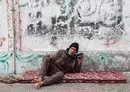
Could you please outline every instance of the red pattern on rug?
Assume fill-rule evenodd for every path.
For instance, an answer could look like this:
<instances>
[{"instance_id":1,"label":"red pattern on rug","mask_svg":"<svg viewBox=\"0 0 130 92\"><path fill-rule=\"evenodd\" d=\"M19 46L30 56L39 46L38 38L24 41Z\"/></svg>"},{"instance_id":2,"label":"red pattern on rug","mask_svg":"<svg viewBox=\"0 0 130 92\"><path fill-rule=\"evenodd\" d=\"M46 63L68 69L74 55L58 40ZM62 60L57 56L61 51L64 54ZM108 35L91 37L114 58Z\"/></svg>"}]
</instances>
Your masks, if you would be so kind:
<instances>
[{"instance_id":1,"label":"red pattern on rug","mask_svg":"<svg viewBox=\"0 0 130 92\"><path fill-rule=\"evenodd\" d=\"M127 82L127 78L123 73L115 71L83 71L80 73L75 73L65 74L63 80L62 80L58 82L65 83L84 83L91 82L95 83L94 82L98 83L102 82L117 83L125 83ZM23 74L21 82L26 83L26 82L28 83L33 81L34 79L39 77L39 72L35 71L30 71L26 72Z\"/></svg>"}]
</instances>

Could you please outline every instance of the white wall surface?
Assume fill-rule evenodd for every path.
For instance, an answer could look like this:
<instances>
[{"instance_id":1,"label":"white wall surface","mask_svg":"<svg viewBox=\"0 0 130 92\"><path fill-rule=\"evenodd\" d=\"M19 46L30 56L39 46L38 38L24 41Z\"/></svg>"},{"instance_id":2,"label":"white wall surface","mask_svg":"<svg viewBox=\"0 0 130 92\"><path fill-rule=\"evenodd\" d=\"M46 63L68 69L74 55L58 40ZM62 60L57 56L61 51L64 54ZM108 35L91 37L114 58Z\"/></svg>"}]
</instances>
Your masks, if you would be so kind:
<instances>
[{"instance_id":1,"label":"white wall surface","mask_svg":"<svg viewBox=\"0 0 130 92\"><path fill-rule=\"evenodd\" d=\"M68 47L70 43L75 41L79 43L80 45L80 51L111 51L109 50L116 51L128 51L130 50L129 35L130 35L128 30L129 28L129 17L125 17L130 15L129 14L128 9L129 4L128 0L125 1L121 0L68 0L36 0L20 0L19 6L20 4L20 6L19 10L21 14L20 15L21 23L20 28L21 26L22 31L19 32L21 36L21 41L17 44L18 48L22 49L22 51L54 51L63 48L63 49ZM52 22L52 18L56 18L57 22L53 24ZM64 29L62 26L66 26L65 25L68 27ZM58 21L58 17L62 19L61 20ZM60 17L65 16L63 17L68 19L64 19ZM42 23L38 25L38 24L41 20ZM72 1L72 4L69 2ZM38 13L39 11L39 15L38 17ZM27 27L30 26L29 28Z\"/></svg>"},{"instance_id":2,"label":"white wall surface","mask_svg":"<svg viewBox=\"0 0 130 92\"><path fill-rule=\"evenodd\" d=\"M35 69L38 69L40 65L42 57L47 52L55 51L59 49L66 49L71 43L77 41L80 45L80 51L85 51L85 67L87 66L89 70L92 69L106 69L105 66L109 69L116 69L125 71L130 70L130 61L129 57L130 53L130 31L129 33L130 27L130 0L14 0L14 2L11 0L0 0L0 73L7 73L16 71L17 73L21 73L24 71Z\"/></svg>"}]
</instances>

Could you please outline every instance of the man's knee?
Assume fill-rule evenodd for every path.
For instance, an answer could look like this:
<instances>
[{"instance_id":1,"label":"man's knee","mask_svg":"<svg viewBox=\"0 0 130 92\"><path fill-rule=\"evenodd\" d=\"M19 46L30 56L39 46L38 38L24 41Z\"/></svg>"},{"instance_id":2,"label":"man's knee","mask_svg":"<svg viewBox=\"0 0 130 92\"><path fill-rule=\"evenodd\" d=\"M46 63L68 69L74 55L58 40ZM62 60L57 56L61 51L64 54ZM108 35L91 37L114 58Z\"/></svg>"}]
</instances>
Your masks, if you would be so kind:
<instances>
[{"instance_id":1,"label":"man's knee","mask_svg":"<svg viewBox=\"0 0 130 92\"><path fill-rule=\"evenodd\" d=\"M58 76L60 76L62 79L64 76L64 72L60 71L62 72L57 72Z\"/></svg>"}]
</instances>

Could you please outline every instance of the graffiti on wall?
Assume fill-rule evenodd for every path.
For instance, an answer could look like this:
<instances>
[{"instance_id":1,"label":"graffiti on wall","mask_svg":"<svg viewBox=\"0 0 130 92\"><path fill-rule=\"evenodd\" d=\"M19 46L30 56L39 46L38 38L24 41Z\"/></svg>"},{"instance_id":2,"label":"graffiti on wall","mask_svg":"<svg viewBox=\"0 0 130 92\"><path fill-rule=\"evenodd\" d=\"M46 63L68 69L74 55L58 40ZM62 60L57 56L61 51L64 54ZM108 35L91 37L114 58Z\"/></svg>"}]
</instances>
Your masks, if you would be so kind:
<instances>
[{"instance_id":1,"label":"graffiti on wall","mask_svg":"<svg viewBox=\"0 0 130 92\"><path fill-rule=\"evenodd\" d=\"M20 12L22 12L22 18L21 20L24 26L22 30L22 36L27 37L36 37L45 39L48 38L51 46L57 46L58 44L58 40L62 38L66 38L70 39L69 37L73 35L72 40L74 39L73 37L83 37L84 39L91 40L106 40L103 45L109 45L114 44L120 40L125 32L124 28L124 24L122 20L122 4L123 6L122 0L31 0L22 4L21 2L20 5ZM27 11L26 12L23 10L27 9Z\"/></svg>"},{"instance_id":2,"label":"graffiti on wall","mask_svg":"<svg viewBox=\"0 0 130 92\"><path fill-rule=\"evenodd\" d=\"M16 60L17 60L18 67L17 67L19 69L21 67L21 69L25 70L25 71L29 69L32 69L33 70L33 69L39 69L41 65L42 59L44 55L38 54L37 56L36 54L21 54L21 53L18 53L16 54ZM21 64L22 64L22 65ZM21 65L21 66L20 65ZM32 67L33 66L33 67ZM19 72L19 71L18 71Z\"/></svg>"},{"instance_id":3,"label":"graffiti on wall","mask_svg":"<svg viewBox=\"0 0 130 92\"><path fill-rule=\"evenodd\" d=\"M115 34L113 36L117 35L117 36L122 34L123 29L123 25L121 24L122 22L122 3L121 1L123 0L100 0L100 2L98 6L98 1L96 0L81 0L81 1L77 8L76 8L78 16L79 17L77 22L79 23L77 25L83 30L88 29L88 30L92 36L89 38L97 38L93 36L95 35L99 35L97 34L100 32L99 36L101 36L101 38L104 38L103 34L104 36L105 34L105 37L109 34L110 37L115 31ZM92 16L96 16L97 19L96 19ZM88 19L88 18L92 18L93 19ZM85 29L82 29L82 27L85 28ZM101 33L102 31L105 33ZM109 38L113 39L112 38L112 37ZM85 1L87 2L84 2ZM89 11L86 11L87 10ZM84 19L86 20L83 20ZM91 30L93 31L90 31Z\"/></svg>"},{"instance_id":4,"label":"graffiti on wall","mask_svg":"<svg viewBox=\"0 0 130 92\"><path fill-rule=\"evenodd\" d=\"M3 46L4 42L4 41L7 39L3 37L1 38L0 39L0 47Z\"/></svg>"},{"instance_id":5,"label":"graffiti on wall","mask_svg":"<svg viewBox=\"0 0 130 92\"><path fill-rule=\"evenodd\" d=\"M23 63L35 62L36 61L40 58L44 56L42 55L32 55L34 54L28 55L21 55L17 54L16 56L17 60L18 60Z\"/></svg>"},{"instance_id":6,"label":"graffiti on wall","mask_svg":"<svg viewBox=\"0 0 130 92\"><path fill-rule=\"evenodd\" d=\"M2 72L4 72L4 73L9 71L9 60L8 60L12 55L12 53L10 52L6 53L4 55L0 55L0 64L1 64L3 68L2 67Z\"/></svg>"},{"instance_id":7,"label":"graffiti on wall","mask_svg":"<svg viewBox=\"0 0 130 92\"><path fill-rule=\"evenodd\" d=\"M115 52L117 53L113 52L84 52L84 58L82 66L83 71L84 70L104 70L108 71L110 70L114 71L112 70L122 71L126 71L130 69L130 65L129 61L130 63L129 53ZM29 53L24 54L26 53L17 53L16 57L17 59L17 67L18 71L20 68L22 71L40 69L42 61L42 60L46 54L45 53L43 54L44 53L38 54L34 53L28 54ZM50 53L49 51L48 53ZM19 70L18 72L20 72Z\"/></svg>"},{"instance_id":8,"label":"graffiti on wall","mask_svg":"<svg viewBox=\"0 0 130 92\"><path fill-rule=\"evenodd\" d=\"M119 52L115 53L111 52L112 53L108 52L88 52L84 58L85 59L84 62L85 67L89 70L93 69L96 70L124 70L122 71L128 70L128 69L130 65L129 63L128 65L129 60L129 56L130 55Z\"/></svg>"}]
</instances>

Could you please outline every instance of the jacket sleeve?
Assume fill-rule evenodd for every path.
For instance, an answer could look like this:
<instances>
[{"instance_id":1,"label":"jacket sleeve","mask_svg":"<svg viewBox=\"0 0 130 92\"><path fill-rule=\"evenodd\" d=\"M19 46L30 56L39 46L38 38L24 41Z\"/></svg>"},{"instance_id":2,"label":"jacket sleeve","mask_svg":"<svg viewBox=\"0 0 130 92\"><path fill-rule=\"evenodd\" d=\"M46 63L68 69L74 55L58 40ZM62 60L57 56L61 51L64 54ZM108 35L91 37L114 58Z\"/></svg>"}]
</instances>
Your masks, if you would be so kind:
<instances>
[{"instance_id":1,"label":"jacket sleeve","mask_svg":"<svg viewBox=\"0 0 130 92\"><path fill-rule=\"evenodd\" d=\"M77 54L77 55L74 66L73 72L78 73L80 72L82 63L83 61L84 54L82 53L81 53Z\"/></svg>"}]
</instances>

